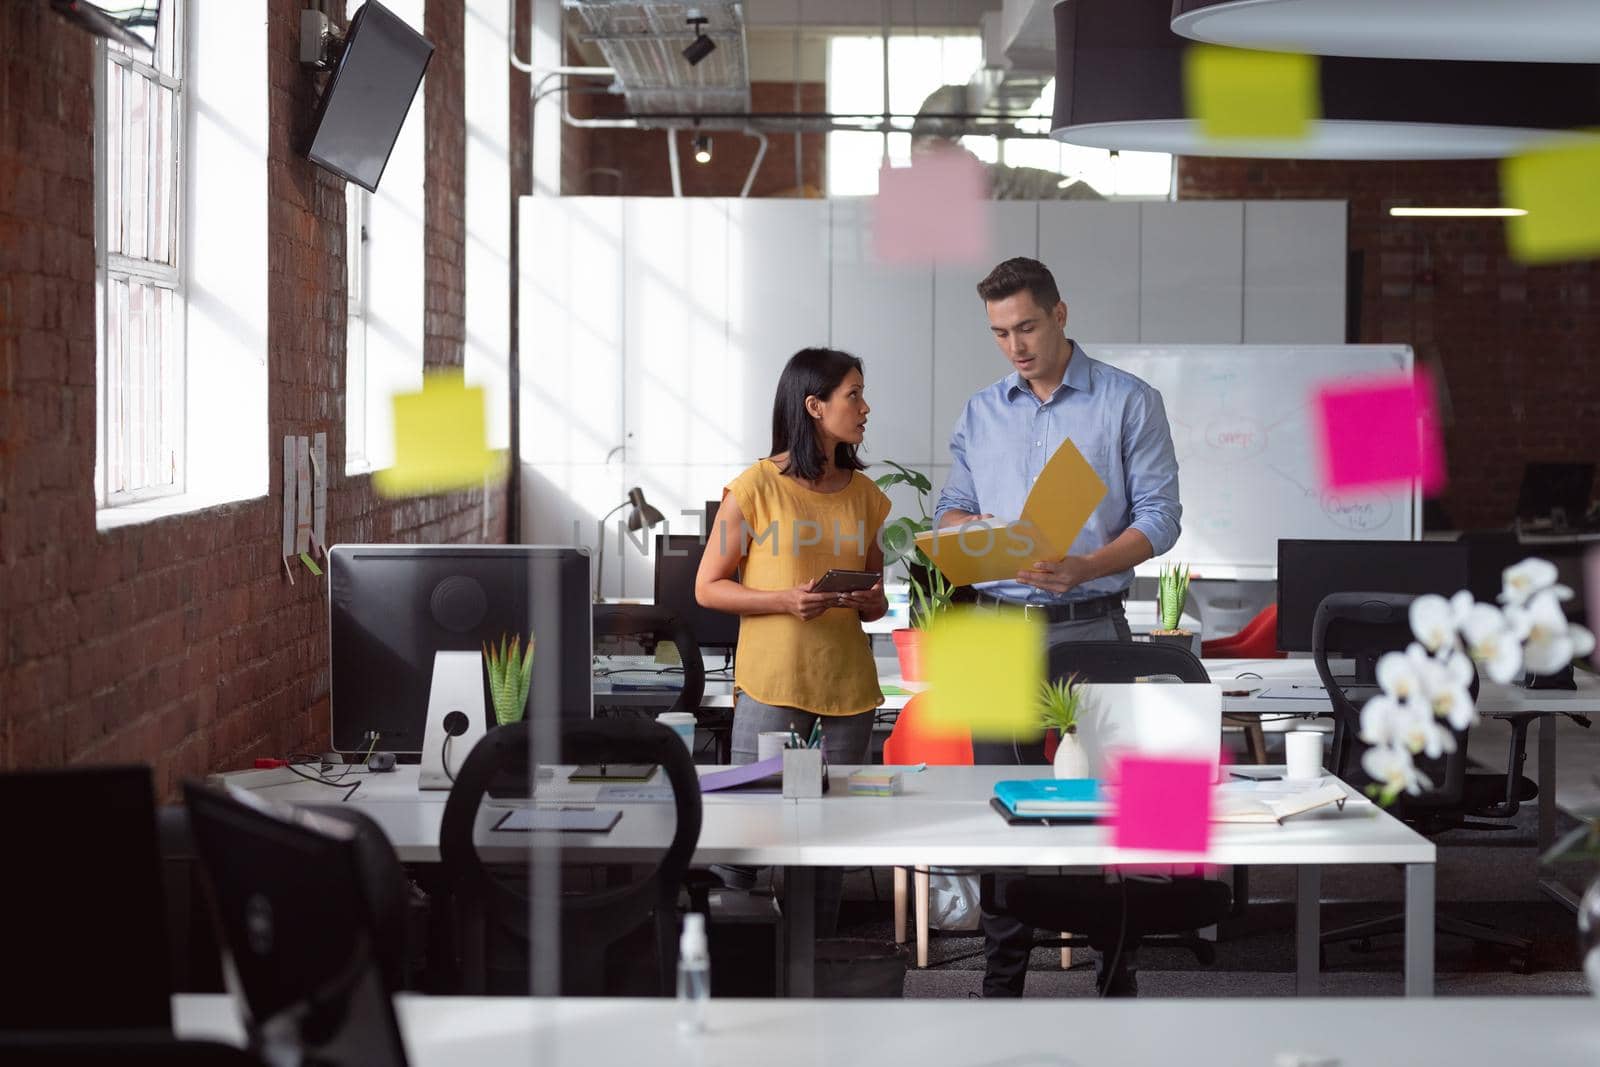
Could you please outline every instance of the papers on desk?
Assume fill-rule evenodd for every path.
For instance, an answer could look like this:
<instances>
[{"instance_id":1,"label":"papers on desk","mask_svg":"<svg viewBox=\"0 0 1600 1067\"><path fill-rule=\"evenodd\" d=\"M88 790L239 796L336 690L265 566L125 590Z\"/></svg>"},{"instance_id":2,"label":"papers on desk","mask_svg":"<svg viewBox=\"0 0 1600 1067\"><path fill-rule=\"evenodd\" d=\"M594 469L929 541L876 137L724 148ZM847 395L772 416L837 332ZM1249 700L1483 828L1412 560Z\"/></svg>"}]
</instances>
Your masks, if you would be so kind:
<instances>
[{"instance_id":1,"label":"papers on desk","mask_svg":"<svg viewBox=\"0 0 1600 1067\"><path fill-rule=\"evenodd\" d=\"M1282 823L1285 819L1334 804L1342 809L1349 795L1335 780L1324 778L1320 784L1301 782L1232 782L1219 787L1213 808L1212 821L1224 823Z\"/></svg>"},{"instance_id":2,"label":"papers on desk","mask_svg":"<svg viewBox=\"0 0 1600 1067\"><path fill-rule=\"evenodd\" d=\"M1299 700L1327 702L1328 694L1321 684L1315 685L1290 685L1271 687L1257 692L1255 698L1265 700ZM1362 700L1376 695L1380 690L1377 686L1357 685L1350 685L1341 687L1345 695L1352 700Z\"/></svg>"}]
</instances>

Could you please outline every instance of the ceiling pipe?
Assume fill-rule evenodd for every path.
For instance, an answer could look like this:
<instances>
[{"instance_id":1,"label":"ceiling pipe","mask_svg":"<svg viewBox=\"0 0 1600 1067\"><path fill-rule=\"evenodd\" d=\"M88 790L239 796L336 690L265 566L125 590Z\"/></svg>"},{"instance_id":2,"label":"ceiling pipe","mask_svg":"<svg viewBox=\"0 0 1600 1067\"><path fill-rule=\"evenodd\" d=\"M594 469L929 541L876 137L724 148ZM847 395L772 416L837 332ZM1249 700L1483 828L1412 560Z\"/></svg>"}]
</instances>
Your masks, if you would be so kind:
<instances>
[{"instance_id":1,"label":"ceiling pipe","mask_svg":"<svg viewBox=\"0 0 1600 1067\"><path fill-rule=\"evenodd\" d=\"M768 148L768 138L765 133L753 130L746 130L744 134L757 138L759 142L758 150L740 194L740 198L748 198L749 194Z\"/></svg>"},{"instance_id":2,"label":"ceiling pipe","mask_svg":"<svg viewBox=\"0 0 1600 1067\"><path fill-rule=\"evenodd\" d=\"M665 130L667 137L673 196L677 198L683 197L680 163L677 141L677 128L669 128Z\"/></svg>"}]
</instances>

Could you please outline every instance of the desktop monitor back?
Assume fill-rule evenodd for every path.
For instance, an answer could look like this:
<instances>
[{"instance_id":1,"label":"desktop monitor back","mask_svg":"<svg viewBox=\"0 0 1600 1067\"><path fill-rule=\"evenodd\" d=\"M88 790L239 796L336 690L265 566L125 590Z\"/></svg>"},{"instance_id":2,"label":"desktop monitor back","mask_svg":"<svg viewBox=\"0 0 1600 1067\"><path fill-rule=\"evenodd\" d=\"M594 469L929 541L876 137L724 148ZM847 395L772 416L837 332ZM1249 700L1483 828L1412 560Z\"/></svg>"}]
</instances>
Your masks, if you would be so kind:
<instances>
[{"instance_id":1,"label":"desktop monitor back","mask_svg":"<svg viewBox=\"0 0 1600 1067\"><path fill-rule=\"evenodd\" d=\"M1361 540L1282 540L1278 542L1278 600L1277 649L1288 652L1311 652L1315 612L1326 595L1337 592L1381 592L1419 595L1431 593L1449 597L1471 583L1469 547L1458 542ZM1354 654L1358 650L1330 649L1331 653Z\"/></svg>"},{"instance_id":2,"label":"desktop monitor back","mask_svg":"<svg viewBox=\"0 0 1600 1067\"><path fill-rule=\"evenodd\" d=\"M385 1067L405 1067L406 1058L377 946L381 931L364 883L356 829L348 823L301 809L275 806L242 790L217 791L191 783L184 787L191 828L227 956L230 984L242 999L251 1048L267 1063L359 1063Z\"/></svg>"},{"instance_id":3,"label":"desktop monitor back","mask_svg":"<svg viewBox=\"0 0 1600 1067\"><path fill-rule=\"evenodd\" d=\"M484 545L436 546L396 545L336 545L329 551L330 697L333 748L345 753L366 751L377 733L376 748L403 754L421 754L436 652L479 651L487 644L499 645L503 635L534 636L535 650L527 714L569 719L591 718L592 608L588 549L571 547ZM485 727L493 727L493 706L484 672Z\"/></svg>"},{"instance_id":4,"label":"desktop monitor back","mask_svg":"<svg viewBox=\"0 0 1600 1067\"><path fill-rule=\"evenodd\" d=\"M1115 760L1127 754L1160 759L1180 759L1207 762L1212 783L1220 780L1222 713L1220 684L1162 684L1148 683L1090 683L1083 686L1086 702L1079 733L1093 777L1107 778Z\"/></svg>"},{"instance_id":5,"label":"desktop monitor back","mask_svg":"<svg viewBox=\"0 0 1600 1067\"><path fill-rule=\"evenodd\" d=\"M655 540L656 567L653 599L656 607L670 612L688 625L702 651L710 647L730 650L737 646L739 631L739 617L702 607L695 598L694 583L706 543L698 535L658 534Z\"/></svg>"},{"instance_id":6,"label":"desktop monitor back","mask_svg":"<svg viewBox=\"0 0 1600 1067\"><path fill-rule=\"evenodd\" d=\"M111 1030L171 1035L169 948L154 792L150 768L136 765L0 773L0 852L8 869L0 879L0 947L8 972L0 1007L0 1031Z\"/></svg>"},{"instance_id":7,"label":"desktop monitor back","mask_svg":"<svg viewBox=\"0 0 1600 1067\"><path fill-rule=\"evenodd\" d=\"M1517 518L1524 521L1559 520L1566 526L1577 526L1585 519L1592 497L1596 467L1593 462L1531 462L1525 464L1519 491Z\"/></svg>"}]
</instances>

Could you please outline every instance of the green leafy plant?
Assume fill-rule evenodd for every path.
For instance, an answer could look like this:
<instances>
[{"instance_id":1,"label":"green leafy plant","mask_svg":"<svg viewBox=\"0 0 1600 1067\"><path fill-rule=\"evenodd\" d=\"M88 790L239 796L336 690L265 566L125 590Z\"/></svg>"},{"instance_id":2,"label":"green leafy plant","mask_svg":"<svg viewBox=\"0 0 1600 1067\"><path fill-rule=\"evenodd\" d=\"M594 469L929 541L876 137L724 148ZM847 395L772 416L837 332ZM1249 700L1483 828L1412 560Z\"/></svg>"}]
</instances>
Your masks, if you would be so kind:
<instances>
[{"instance_id":1,"label":"green leafy plant","mask_svg":"<svg viewBox=\"0 0 1600 1067\"><path fill-rule=\"evenodd\" d=\"M1185 603L1190 579L1189 568L1180 563L1172 565L1163 565L1159 574L1158 597L1158 614L1162 629L1168 631L1177 631Z\"/></svg>"},{"instance_id":2,"label":"green leafy plant","mask_svg":"<svg viewBox=\"0 0 1600 1067\"><path fill-rule=\"evenodd\" d=\"M1056 729L1063 735L1075 734L1079 719L1085 708L1086 696L1076 673L1064 679L1042 681L1039 699L1040 718L1043 726Z\"/></svg>"},{"instance_id":3,"label":"green leafy plant","mask_svg":"<svg viewBox=\"0 0 1600 1067\"><path fill-rule=\"evenodd\" d=\"M483 646L483 655L497 723L503 726L523 719L530 686L535 643L531 635L525 650L521 649L520 634L508 638L503 633L499 648L489 643Z\"/></svg>"},{"instance_id":4,"label":"green leafy plant","mask_svg":"<svg viewBox=\"0 0 1600 1067\"><path fill-rule=\"evenodd\" d=\"M954 587L940 570L915 543L916 535L932 529L932 518L927 509L927 498L933 487L930 479L924 474L891 461L884 461L894 472L875 478L876 485L883 491L896 484L906 484L914 490L919 514L915 517L902 516L886 522L881 538L888 562L899 562L904 565L911 594L913 627L924 630L950 603Z\"/></svg>"}]
</instances>

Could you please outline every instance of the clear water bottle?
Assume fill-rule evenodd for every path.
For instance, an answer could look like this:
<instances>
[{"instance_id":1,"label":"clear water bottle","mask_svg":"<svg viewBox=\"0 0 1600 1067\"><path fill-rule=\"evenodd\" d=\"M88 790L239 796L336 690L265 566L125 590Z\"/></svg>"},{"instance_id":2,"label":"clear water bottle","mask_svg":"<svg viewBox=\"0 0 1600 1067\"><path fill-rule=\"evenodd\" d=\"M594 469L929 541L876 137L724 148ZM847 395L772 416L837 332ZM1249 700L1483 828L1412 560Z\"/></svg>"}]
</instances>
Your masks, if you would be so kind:
<instances>
[{"instance_id":1,"label":"clear water bottle","mask_svg":"<svg viewBox=\"0 0 1600 1067\"><path fill-rule=\"evenodd\" d=\"M699 1032L705 1029L707 1004L710 994L710 967L704 914L689 911L684 917L679 946L676 996L679 1003L679 1025L681 1030Z\"/></svg>"}]
</instances>

